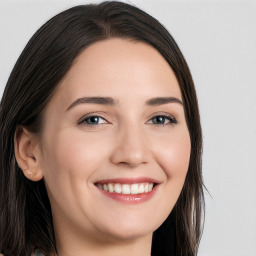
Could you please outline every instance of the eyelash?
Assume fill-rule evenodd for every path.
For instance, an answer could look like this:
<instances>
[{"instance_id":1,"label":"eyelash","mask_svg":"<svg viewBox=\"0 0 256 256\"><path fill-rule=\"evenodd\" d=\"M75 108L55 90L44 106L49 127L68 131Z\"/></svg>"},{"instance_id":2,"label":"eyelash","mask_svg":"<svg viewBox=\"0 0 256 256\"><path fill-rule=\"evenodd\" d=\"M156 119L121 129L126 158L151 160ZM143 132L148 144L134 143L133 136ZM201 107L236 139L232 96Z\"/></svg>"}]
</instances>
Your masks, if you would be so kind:
<instances>
[{"instance_id":1,"label":"eyelash","mask_svg":"<svg viewBox=\"0 0 256 256\"><path fill-rule=\"evenodd\" d=\"M169 122L168 123L160 124L155 123L155 125L160 126L164 126L164 127L176 124L178 124L178 122L172 115L168 115L161 114L153 116L150 120L161 117L162 118L169 120ZM78 120L78 125L84 125L90 127L97 127L102 124L90 124L86 123L88 119L95 117L101 119L102 119L107 123L106 119L98 115L90 115L83 118L79 121ZM153 122L152 124L154 124Z\"/></svg>"}]
</instances>

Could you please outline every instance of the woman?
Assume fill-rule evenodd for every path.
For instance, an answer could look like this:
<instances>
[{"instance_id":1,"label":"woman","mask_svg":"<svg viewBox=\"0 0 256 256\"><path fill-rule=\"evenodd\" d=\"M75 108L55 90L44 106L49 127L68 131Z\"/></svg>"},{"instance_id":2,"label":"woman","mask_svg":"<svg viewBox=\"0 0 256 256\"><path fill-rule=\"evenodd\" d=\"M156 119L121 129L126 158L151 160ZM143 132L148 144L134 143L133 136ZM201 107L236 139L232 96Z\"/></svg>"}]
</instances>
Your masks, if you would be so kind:
<instances>
[{"instance_id":1,"label":"woman","mask_svg":"<svg viewBox=\"0 0 256 256\"><path fill-rule=\"evenodd\" d=\"M202 230L202 216L204 207L203 186L201 171L201 156L202 138L197 99L191 75L184 58L173 38L159 22L134 6L118 2L104 2L98 5L86 5L74 7L55 16L40 28L31 39L20 56L10 76L1 101L0 118L1 150L1 189L0 250L5 255L30 255L35 252L47 255L91 255L187 255L196 255Z\"/></svg>"}]
</instances>

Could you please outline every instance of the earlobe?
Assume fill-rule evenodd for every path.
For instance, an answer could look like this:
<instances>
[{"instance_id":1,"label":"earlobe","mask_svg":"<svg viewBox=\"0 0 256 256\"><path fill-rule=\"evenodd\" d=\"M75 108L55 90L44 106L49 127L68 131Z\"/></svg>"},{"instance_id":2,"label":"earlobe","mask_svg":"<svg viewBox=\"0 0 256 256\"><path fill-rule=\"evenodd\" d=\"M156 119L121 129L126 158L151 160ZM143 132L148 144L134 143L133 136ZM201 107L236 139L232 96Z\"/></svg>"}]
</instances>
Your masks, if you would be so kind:
<instances>
[{"instance_id":1,"label":"earlobe","mask_svg":"<svg viewBox=\"0 0 256 256\"><path fill-rule=\"evenodd\" d=\"M34 135L25 128L23 127L18 127L16 130L14 139L15 153L16 160L24 175L29 179L33 181L38 181L42 179L43 178L43 174L39 164L38 143Z\"/></svg>"}]
</instances>

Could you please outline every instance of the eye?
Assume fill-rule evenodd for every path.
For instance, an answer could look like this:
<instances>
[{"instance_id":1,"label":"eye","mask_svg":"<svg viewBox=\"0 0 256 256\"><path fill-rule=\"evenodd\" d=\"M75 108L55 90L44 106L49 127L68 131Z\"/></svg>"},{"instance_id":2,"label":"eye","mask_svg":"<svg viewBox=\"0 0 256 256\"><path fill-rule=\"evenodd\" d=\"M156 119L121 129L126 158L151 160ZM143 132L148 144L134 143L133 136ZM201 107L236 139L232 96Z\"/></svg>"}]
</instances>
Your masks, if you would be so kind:
<instances>
[{"instance_id":1,"label":"eye","mask_svg":"<svg viewBox=\"0 0 256 256\"><path fill-rule=\"evenodd\" d=\"M90 126L95 126L106 123L108 122L103 118L99 116L95 115L91 115L93 116L89 116L85 117L78 121L78 124L82 124Z\"/></svg>"},{"instance_id":2,"label":"eye","mask_svg":"<svg viewBox=\"0 0 256 256\"><path fill-rule=\"evenodd\" d=\"M176 119L172 116L170 115L166 116L168 115L158 115L154 116L154 117L150 119L150 123L158 125L164 125L162 126L176 124L178 123Z\"/></svg>"}]
</instances>

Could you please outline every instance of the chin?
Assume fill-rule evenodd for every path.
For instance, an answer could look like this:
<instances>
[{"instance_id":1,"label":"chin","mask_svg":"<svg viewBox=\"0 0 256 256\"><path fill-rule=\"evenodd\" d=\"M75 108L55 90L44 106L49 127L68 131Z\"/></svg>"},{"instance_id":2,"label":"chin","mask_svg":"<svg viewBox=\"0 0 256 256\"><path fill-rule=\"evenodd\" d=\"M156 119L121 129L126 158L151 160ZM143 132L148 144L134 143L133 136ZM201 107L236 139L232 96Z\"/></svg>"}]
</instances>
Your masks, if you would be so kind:
<instances>
[{"instance_id":1,"label":"chin","mask_svg":"<svg viewBox=\"0 0 256 256\"><path fill-rule=\"evenodd\" d=\"M138 239L143 237L152 235L155 230L161 225L161 221L155 225L154 226L152 221L142 220L138 221L132 221L128 219L125 222L124 218L122 221L118 222L118 224L113 222L111 226L104 229L104 233L110 238L111 236L113 239L120 240L131 240Z\"/></svg>"},{"instance_id":2,"label":"chin","mask_svg":"<svg viewBox=\"0 0 256 256\"><path fill-rule=\"evenodd\" d=\"M129 227L131 228L122 229L109 232L109 237L111 237L115 240L121 241L119 240L121 240L125 241L138 239L152 234L153 232L153 230L149 230L143 229L145 230L139 230L134 227Z\"/></svg>"}]
</instances>

